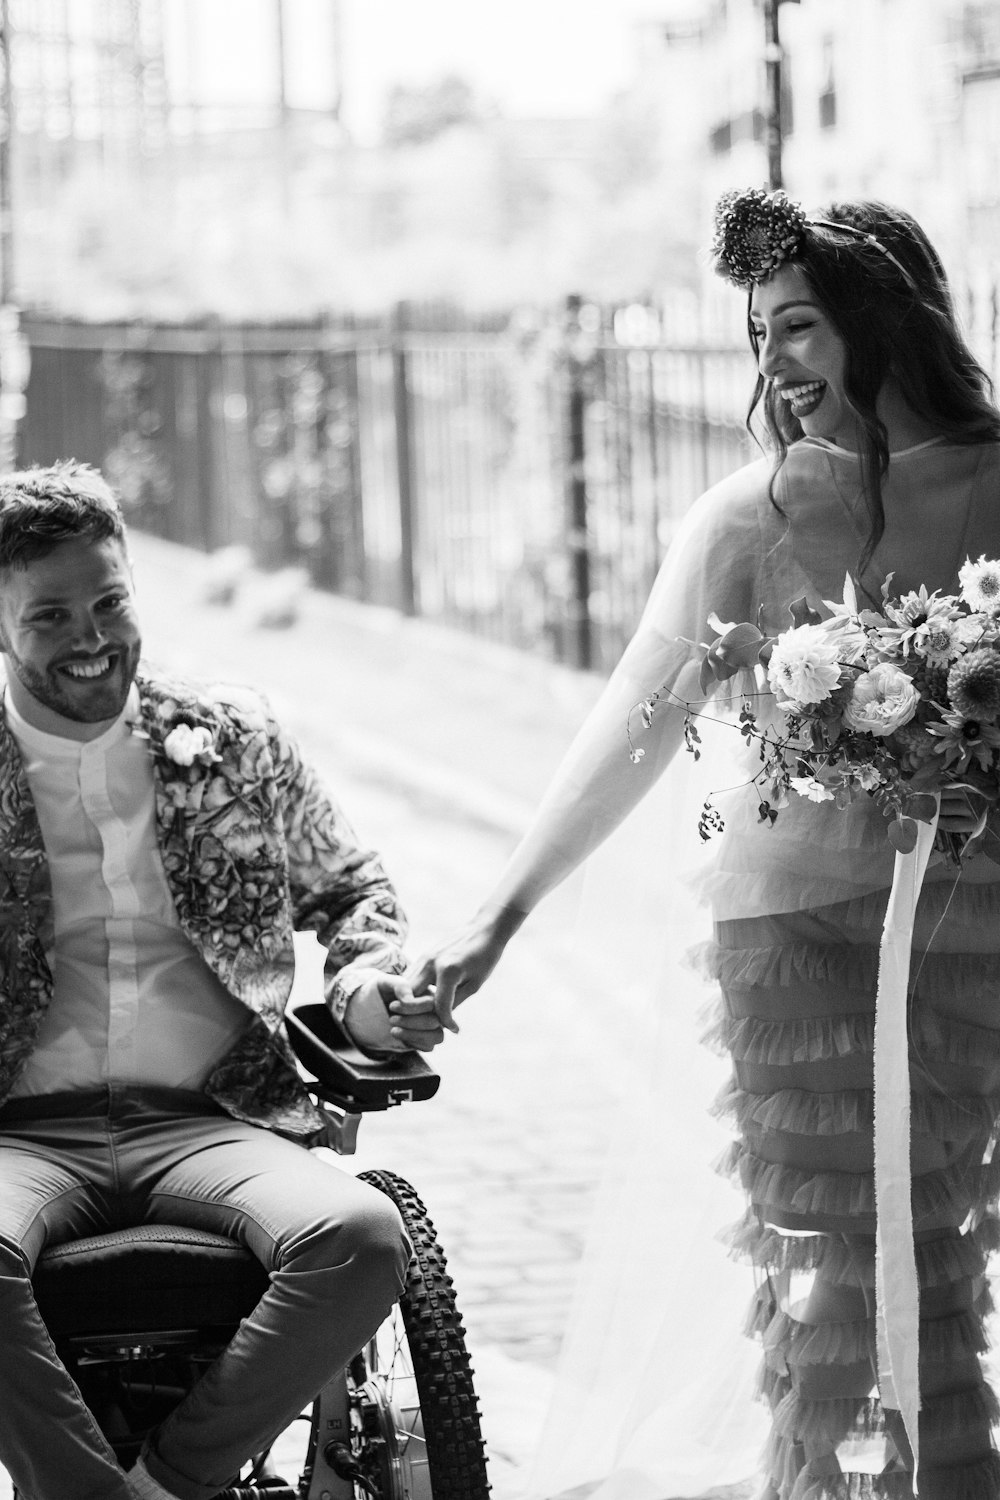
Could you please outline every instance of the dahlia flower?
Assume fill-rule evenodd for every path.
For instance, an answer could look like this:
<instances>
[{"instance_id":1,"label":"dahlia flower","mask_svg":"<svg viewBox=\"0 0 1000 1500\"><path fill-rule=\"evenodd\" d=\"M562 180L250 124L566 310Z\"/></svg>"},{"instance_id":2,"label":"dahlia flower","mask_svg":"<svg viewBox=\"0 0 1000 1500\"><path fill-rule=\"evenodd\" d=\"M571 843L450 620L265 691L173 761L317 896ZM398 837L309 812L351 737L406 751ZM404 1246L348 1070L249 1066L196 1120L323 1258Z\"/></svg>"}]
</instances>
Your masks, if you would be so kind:
<instances>
[{"instance_id":1,"label":"dahlia flower","mask_svg":"<svg viewBox=\"0 0 1000 1500\"><path fill-rule=\"evenodd\" d=\"M822 626L804 625L785 632L777 638L767 666L768 680L782 708L799 708L817 704L828 699L840 682L841 670L836 643Z\"/></svg>"},{"instance_id":2,"label":"dahlia flower","mask_svg":"<svg viewBox=\"0 0 1000 1500\"><path fill-rule=\"evenodd\" d=\"M993 721L1000 715L1000 653L990 648L981 648L970 652L954 664L948 675L947 690L952 707L966 719Z\"/></svg>"}]
</instances>

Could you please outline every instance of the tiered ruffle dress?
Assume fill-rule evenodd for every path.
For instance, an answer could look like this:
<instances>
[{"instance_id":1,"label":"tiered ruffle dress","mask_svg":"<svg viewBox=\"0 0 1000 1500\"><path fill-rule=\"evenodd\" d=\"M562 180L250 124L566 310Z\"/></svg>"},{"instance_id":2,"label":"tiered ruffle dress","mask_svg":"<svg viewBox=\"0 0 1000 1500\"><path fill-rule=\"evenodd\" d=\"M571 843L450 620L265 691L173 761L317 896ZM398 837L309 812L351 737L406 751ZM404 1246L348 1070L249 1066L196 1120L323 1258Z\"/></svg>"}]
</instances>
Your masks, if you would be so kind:
<instances>
[{"instance_id":1,"label":"tiered ruffle dress","mask_svg":"<svg viewBox=\"0 0 1000 1500\"><path fill-rule=\"evenodd\" d=\"M761 1496L769 1500L840 1500L913 1494L910 1455L895 1415L881 1412L874 1360L873 1026L879 942L894 862L882 816L864 796L844 811L793 796L773 827L759 821L756 795L744 789L720 801L728 821L708 884L715 929L705 960L721 997L712 1034L732 1057L732 1079L719 1106L737 1127L728 1166L744 1185L749 1206L732 1242L756 1267L757 1287L748 1325L763 1345L761 1389L774 1414ZM998 1404L982 1373L988 1254L999 1241L1000 1152L993 1147L1000 1114L1000 866L980 854L957 874L941 857L933 858L919 902L911 975L912 1198L920 1289L920 1500L998 1500L1000 1464L992 1436ZM768 634L789 627L788 603L803 595L815 609L843 596L844 574L855 569L867 522L855 455L804 439L789 452L771 503L766 464L752 465L703 498L689 515L622 670L636 675L652 662L651 641L704 640L709 611L728 621L759 618ZM967 556L1000 556L1000 450L932 443L893 456L885 486L886 532L864 581L875 597L890 572L894 596L921 585L956 592L958 568Z\"/></svg>"}]
</instances>

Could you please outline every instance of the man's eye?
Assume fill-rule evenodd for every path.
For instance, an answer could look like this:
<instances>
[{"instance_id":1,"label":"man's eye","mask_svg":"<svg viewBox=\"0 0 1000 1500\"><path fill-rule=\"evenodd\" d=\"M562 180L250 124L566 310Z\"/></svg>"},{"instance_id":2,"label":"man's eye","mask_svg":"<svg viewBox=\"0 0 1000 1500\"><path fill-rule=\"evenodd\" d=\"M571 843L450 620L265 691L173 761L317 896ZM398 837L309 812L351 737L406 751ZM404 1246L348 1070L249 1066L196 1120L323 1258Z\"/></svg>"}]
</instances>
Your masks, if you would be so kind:
<instances>
[{"instance_id":1,"label":"man's eye","mask_svg":"<svg viewBox=\"0 0 1000 1500\"><path fill-rule=\"evenodd\" d=\"M128 602L128 596L122 594L118 595L110 596L99 603L98 607L105 612L117 612L124 608Z\"/></svg>"}]
</instances>

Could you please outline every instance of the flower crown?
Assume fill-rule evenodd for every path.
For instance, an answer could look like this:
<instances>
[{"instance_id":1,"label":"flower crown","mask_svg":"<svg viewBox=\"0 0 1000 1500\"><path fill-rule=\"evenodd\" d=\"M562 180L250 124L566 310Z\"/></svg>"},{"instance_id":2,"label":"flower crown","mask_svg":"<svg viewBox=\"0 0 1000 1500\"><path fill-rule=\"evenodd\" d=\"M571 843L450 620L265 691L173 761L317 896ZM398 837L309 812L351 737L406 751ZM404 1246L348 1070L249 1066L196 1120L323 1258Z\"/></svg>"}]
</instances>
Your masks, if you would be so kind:
<instances>
[{"instance_id":1,"label":"flower crown","mask_svg":"<svg viewBox=\"0 0 1000 1500\"><path fill-rule=\"evenodd\" d=\"M781 265L801 254L808 228L823 227L860 239L879 252L897 268L910 288L917 291L913 277L903 264L873 234L846 223L807 217L803 208L782 190L746 189L726 193L719 199L715 213L715 229L711 248L714 270L734 285L746 289L769 278Z\"/></svg>"}]
</instances>

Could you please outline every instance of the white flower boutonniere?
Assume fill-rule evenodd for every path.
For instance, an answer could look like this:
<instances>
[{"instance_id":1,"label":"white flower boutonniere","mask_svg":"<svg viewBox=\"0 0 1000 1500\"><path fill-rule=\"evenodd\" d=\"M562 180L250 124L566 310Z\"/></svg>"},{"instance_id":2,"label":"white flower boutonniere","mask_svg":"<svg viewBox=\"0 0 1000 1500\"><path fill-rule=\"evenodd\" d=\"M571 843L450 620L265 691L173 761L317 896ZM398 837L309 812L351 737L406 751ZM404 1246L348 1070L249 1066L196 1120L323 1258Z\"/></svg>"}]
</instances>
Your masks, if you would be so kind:
<instances>
[{"instance_id":1,"label":"white flower boutonniere","mask_svg":"<svg viewBox=\"0 0 1000 1500\"><path fill-rule=\"evenodd\" d=\"M215 750L213 738L210 730L204 726L192 726L184 723L178 725L167 734L163 743L165 753L176 765L187 767L196 764L208 766L222 759Z\"/></svg>"}]
</instances>

